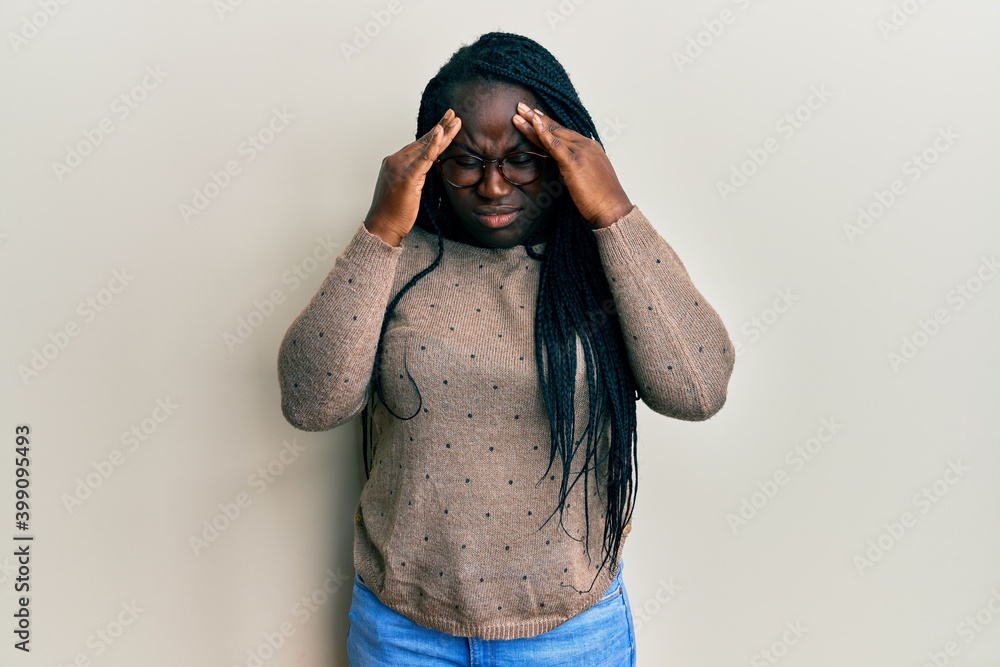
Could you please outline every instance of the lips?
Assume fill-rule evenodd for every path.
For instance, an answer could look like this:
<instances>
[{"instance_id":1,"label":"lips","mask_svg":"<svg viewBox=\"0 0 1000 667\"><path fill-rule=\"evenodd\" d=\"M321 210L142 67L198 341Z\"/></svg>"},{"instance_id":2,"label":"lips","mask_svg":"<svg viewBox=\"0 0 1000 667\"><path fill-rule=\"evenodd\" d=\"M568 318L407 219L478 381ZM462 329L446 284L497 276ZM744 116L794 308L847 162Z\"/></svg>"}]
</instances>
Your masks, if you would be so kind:
<instances>
[{"instance_id":1,"label":"lips","mask_svg":"<svg viewBox=\"0 0 1000 667\"><path fill-rule=\"evenodd\" d=\"M514 207L480 207L473 210L476 216L485 226L496 229L504 227L510 224L517 216L521 209Z\"/></svg>"}]
</instances>

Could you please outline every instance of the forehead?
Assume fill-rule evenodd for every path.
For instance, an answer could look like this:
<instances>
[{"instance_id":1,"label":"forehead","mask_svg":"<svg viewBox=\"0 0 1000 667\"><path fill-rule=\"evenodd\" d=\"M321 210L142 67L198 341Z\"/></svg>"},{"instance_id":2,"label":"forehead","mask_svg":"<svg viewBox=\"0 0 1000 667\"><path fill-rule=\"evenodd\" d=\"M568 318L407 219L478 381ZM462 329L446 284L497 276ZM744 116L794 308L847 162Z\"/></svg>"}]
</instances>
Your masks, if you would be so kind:
<instances>
[{"instance_id":1,"label":"forehead","mask_svg":"<svg viewBox=\"0 0 1000 667\"><path fill-rule=\"evenodd\" d=\"M539 107L537 101L528 89L508 84L477 81L457 85L452 91L449 104L461 119L462 127L449 146L484 153L503 151L519 145L531 144L513 124L512 118L517 112L517 105L520 100L532 107Z\"/></svg>"}]
</instances>

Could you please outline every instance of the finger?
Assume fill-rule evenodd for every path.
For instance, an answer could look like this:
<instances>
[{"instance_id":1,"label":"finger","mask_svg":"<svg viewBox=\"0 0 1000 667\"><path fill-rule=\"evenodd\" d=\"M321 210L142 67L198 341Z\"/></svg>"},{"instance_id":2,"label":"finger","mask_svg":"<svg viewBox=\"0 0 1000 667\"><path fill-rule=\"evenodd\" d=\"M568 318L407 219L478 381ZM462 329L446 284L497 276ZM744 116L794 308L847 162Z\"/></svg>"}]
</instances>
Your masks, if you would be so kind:
<instances>
[{"instance_id":1,"label":"finger","mask_svg":"<svg viewBox=\"0 0 1000 667\"><path fill-rule=\"evenodd\" d=\"M537 109L531 109L529 119L532 127L545 149L558 159L568 159L571 152L563 138L562 132L570 132L553 121ZM559 136L555 132L560 132Z\"/></svg>"},{"instance_id":2,"label":"finger","mask_svg":"<svg viewBox=\"0 0 1000 667\"><path fill-rule=\"evenodd\" d=\"M548 117L540 109L531 109L532 114L540 118L543 130L547 130L556 138L563 143L569 145L571 149L582 140L589 139L578 132L567 127L561 125L552 119Z\"/></svg>"},{"instance_id":3,"label":"finger","mask_svg":"<svg viewBox=\"0 0 1000 667\"><path fill-rule=\"evenodd\" d=\"M449 108L439 121L423 135L406 147L406 151L420 150L429 145L441 130L445 128L455 117L455 113L453 109Z\"/></svg>"},{"instance_id":4,"label":"finger","mask_svg":"<svg viewBox=\"0 0 1000 667\"><path fill-rule=\"evenodd\" d=\"M575 144L587 138L578 132L567 127L559 124L551 118L547 117L545 113L539 109L532 109L522 102L518 103L518 114L530 122L533 116L540 116L548 128L565 143Z\"/></svg>"},{"instance_id":5,"label":"finger","mask_svg":"<svg viewBox=\"0 0 1000 667\"><path fill-rule=\"evenodd\" d=\"M521 115L513 115L512 120L516 128L530 141L539 148L546 149L542 142L533 126Z\"/></svg>"},{"instance_id":6,"label":"finger","mask_svg":"<svg viewBox=\"0 0 1000 667\"><path fill-rule=\"evenodd\" d=\"M432 160L436 159L452 141L461 128L461 119L454 115L446 124L435 127L437 131L425 151L426 157Z\"/></svg>"},{"instance_id":7,"label":"finger","mask_svg":"<svg viewBox=\"0 0 1000 667\"><path fill-rule=\"evenodd\" d=\"M438 154L444 150L448 146L460 130L461 130L462 122L461 118L454 114L443 127L443 131L439 135L440 149L438 150Z\"/></svg>"},{"instance_id":8,"label":"finger","mask_svg":"<svg viewBox=\"0 0 1000 667\"><path fill-rule=\"evenodd\" d=\"M456 136L461 127L461 119L455 116L445 126L437 125L431 132L430 141L424 147L415 160L420 172L425 173Z\"/></svg>"}]
</instances>

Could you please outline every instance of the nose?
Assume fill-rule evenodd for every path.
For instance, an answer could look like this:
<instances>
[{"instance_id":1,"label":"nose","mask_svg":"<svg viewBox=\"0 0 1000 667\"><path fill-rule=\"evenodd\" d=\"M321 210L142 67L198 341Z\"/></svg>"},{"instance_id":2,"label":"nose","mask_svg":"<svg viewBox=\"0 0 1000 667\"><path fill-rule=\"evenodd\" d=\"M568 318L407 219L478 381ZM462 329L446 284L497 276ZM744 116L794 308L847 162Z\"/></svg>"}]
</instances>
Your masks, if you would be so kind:
<instances>
[{"instance_id":1,"label":"nose","mask_svg":"<svg viewBox=\"0 0 1000 667\"><path fill-rule=\"evenodd\" d=\"M478 185L477 189L480 195L486 199L499 199L511 192L512 187L501 174L497 163L486 163L484 173L482 179Z\"/></svg>"}]
</instances>

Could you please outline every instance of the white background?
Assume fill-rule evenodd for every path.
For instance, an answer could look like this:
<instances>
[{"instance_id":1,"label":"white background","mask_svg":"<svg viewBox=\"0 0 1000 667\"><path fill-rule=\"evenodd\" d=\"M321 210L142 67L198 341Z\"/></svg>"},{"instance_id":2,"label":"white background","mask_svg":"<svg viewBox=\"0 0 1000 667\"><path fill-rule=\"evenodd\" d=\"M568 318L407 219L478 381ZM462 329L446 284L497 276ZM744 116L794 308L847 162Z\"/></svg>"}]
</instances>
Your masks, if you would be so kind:
<instances>
[{"instance_id":1,"label":"white background","mask_svg":"<svg viewBox=\"0 0 1000 667\"><path fill-rule=\"evenodd\" d=\"M201 666L264 665L345 665L355 503L363 481L359 421L322 433L297 432L281 416L276 370L279 339L334 264L318 239L342 249L367 213L380 160L413 139L421 89L455 49L494 29L523 33L541 42L564 64L594 120L625 189L680 256L740 347L726 407L708 422L668 420L639 403L640 496L625 556L625 579L637 627L639 665L864 666L945 664L972 667L1000 665L1000 498L996 371L1000 283L987 261L1000 255L997 193L1000 102L1000 5L990 0L583 2L450 3L425 1L339 3L249 0L221 13L217 2L51 2L11 0L0 11L0 184L0 307L3 319L0 596L3 665ZM31 652L14 651L14 427L31 425ZM267 127L276 108L294 116L251 161L240 144ZM194 215L182 214L231 159L241 170ZM818 435L828 440L802 465L785 455ZM283 625L295 631L273 652L265 640ZM197 548L192 543L213 520L226 528ZM243 492L250 501L232 521L222 513ZM263 486L253 474L269 464L280 473ZM879 214L854 231L861 207ZM76 168L59 168L82 143ZM241 318L255 323L233 344ZM121 440L135 426L143 441ZM305 614L301 600L323 600ZM839 424L832 439L821 420Z\"/></svg>"}]
</instances>

